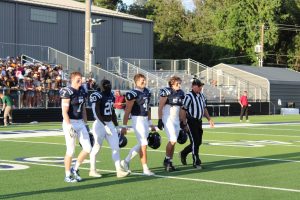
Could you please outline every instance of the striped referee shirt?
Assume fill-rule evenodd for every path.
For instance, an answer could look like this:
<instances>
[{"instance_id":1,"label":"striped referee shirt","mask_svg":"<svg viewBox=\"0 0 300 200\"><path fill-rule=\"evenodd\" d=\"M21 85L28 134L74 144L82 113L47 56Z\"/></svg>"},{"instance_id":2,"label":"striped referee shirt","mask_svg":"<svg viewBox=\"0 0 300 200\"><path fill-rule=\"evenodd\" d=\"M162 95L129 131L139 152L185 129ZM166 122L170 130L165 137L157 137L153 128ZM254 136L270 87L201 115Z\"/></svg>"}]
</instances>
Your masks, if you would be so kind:
<instances>
[{"instance_id":1,"label":"striped referee shirt","mask_svg":"<svg viewBox=\"0 0 300 200\"><path fill-rule=\"evenodd\" d=\"M195 92L191 91L190 92L186 94L184 99L182 108L187 111L188 116L192 117L193 118L199 119L201 120L204 114L204 111L206 107L205 97L203 93L196 94Z\"/></svg>"}]
</instances>

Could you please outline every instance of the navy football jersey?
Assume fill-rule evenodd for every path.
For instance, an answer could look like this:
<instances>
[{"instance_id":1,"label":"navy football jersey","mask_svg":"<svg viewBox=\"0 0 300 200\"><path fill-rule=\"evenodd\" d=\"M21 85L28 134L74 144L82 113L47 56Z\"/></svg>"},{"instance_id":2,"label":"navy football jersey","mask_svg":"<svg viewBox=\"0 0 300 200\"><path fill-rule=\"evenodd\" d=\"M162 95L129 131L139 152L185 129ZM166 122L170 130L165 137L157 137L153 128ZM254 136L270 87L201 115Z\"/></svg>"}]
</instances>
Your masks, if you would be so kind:
<instances>
[{"instance_id":1,"label":"navy football jersey","mask_svg":"<svg viewBox=\"0 0 300 200\"><path fill-rule=\"evenodd\" d=\"M103 92L95 92L90 95L90 101L91 103L95 103L99 104L100 114L103 116L112 116L112 112L115 99L113 93L107 94Z\"/></svg>"},{"instance_id":2,"label":"navy football jersey","mask_svg":"<svg viewBox=\"0 0 300 200\"><path fill-rule=\"evenodd\" d=\"M130 90L132 91L127 92L125 96L127 101L135 100L131 111L131 115L136 116L148 116L148 112L150 108L150 104L149 106L151 95L150 91L146 88L145 87L143 91L141 91L136 89Z\"/></svg>"},{"instance_id":3,"label":"navy football jersey","mask_svg":"<svg viewBox=\"0 0 300 200\"><path fill-rule=\"evenodd\" d=\"M182 106L182 104L184 97L184 93L181 89L176 91L176 90L171 89L173 88L165 87L167 88L162 88L160 91L160 96L163 97L167 97L167 99L166 104L179 106Z\"/></svg>"},{"instance_id":4,"label":"navy football jersey","mask_svg":"<svg viewBox=\"0 0 300 200\"><path fill-rule=\"evenodd\" d=\"M70 103L68 113L70 119L83 119L82 114L83 109L82 109L85 102L85 99L87 95L84 89L81 87L77 90L71 87L65 87L60 90L60 97L63 99L70 99Z\"/></svg>"}]
</instances>

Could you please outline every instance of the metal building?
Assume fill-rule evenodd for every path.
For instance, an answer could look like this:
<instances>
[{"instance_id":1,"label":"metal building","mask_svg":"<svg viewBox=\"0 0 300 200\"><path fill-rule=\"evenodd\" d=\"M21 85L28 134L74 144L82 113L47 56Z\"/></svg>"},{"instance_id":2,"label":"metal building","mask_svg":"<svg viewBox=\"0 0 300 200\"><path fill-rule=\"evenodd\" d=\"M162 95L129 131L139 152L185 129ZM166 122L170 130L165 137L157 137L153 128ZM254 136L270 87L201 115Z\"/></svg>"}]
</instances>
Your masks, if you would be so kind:
<instances>
[{"instance_id":1,"label":"metal building","mask_svg":"<svg viewBox=\"0 0 300 200\"><path fill-rule=\"evenodd\" d=\"M300 73L293 70L289 69L270 67L258 67L242 65L237 65L225 64L221 63L213 67L214 69L219 70L219 74L225 73L230 74L242 80L246 80L248 84L244 85L237 85L241 94L244 90L248 90L248 95L252 99L259 101L263 101L270 102L270 109L278 112L279 108L288 106L300 108L300 94L298 91L300 87ZM218 79L220 83L217 84L222 84L226 85L226 80ZM260 87L253 87L253 85L258 86ZM278 103L281 102L281 105Z\"/></svg>"},{"instance_id":2,"label":"metal building","mask_svg":"<svg viewBox=\"0 0 300 200\"><path fill-rule=\"evenodd\" d=\"M71 0L0 0L0 57L15 56L24 53L30 56L38 58L42 58L43 50L36 48L38 46L49 46L80 59L83 60L84 56L85 4ZM92 6L92 19L96 19L100 18L107 21L98 26L92 26L92 31L95 35L94 45L94 63L106 66L107 57L113 57L144 58L149 59L153 58L153 22L149 20L118 12L98 7Z\"/></svg>"}]
</instances>

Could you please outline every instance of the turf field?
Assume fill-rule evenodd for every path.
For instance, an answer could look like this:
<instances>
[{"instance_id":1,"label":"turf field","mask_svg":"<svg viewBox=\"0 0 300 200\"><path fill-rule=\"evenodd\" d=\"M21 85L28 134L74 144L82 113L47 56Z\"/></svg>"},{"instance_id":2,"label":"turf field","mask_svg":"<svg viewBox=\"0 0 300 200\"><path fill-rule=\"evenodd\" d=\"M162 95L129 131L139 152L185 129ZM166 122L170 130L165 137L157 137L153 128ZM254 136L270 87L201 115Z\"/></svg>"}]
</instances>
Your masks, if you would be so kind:
<instances>
[{"instance_id":1,"label":"turf field","mask_svg":"<svg viewBox=\"0 0 300 200\"><path fill-rule=\"evenodd\" d=\"M60 129L61 123L22 124L0 129L0 199L133 199L182 199L296 199L300 199L300 116L250 116L251 123L240 123L237 117L214 118L217 127L213 129L204 128L204 144L200 147L201 159L204 164L204 170L194 170L191 165L191 155L188 159L189 166L182 166L178 158L178 153L185 145L177 145L173 163L179 170L171 173L166 173L162 167L166 137L162 131L162 146L157 150L149 149L148 160L148 165L157 175L148 178L141 175L141 166L137 156L131 163L131 169L133 173L128 177L121 179L116 178L110 150L106 142L97 158L97 167L103 176L102 178L94 178L88 177L89 164L83 164L80 172L85 181L78 183L64 183L63 157L65 152L64 138ZM133 134L129 133L127 137L129 142L126 148L121 149L121 157L124 158L127 154L130 147L134 146L136 141ZM25 169L14 170L17 166ZM77 146L77 154L80 150L80 146Z\"/></svg>"}]
</instances>

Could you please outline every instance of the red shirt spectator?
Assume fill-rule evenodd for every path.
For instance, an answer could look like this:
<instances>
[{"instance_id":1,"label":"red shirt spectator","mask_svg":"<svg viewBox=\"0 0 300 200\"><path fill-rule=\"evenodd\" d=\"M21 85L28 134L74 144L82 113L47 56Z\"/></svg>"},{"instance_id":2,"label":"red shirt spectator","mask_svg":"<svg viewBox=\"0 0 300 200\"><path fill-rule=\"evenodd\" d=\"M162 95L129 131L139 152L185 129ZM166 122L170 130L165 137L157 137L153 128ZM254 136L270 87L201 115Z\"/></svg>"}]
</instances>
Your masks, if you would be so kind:
<instances>
[{"instance_id":1,"label":"red shirt spectator","mask_svg":"<svg viewBox=\"0 0 300 200\"><path fill-rule=\"evenodd\" d=\"M240 97L240 102L241 106L248 106L247 92L244 92L244 95Z\"/></svg>"},{"instance_id":2,"label":"red shirt spectator","mask_svg":"<svg viewBox=\"0 0 300 200\"><path fill-rule=\"evenodd\" d=\"M117 109L124 109L125 101L125 97L122 95L120 95L120 91L118 90L117 90L115 92L115 99L114 108Z\"/></svg>"}]
</instances>

